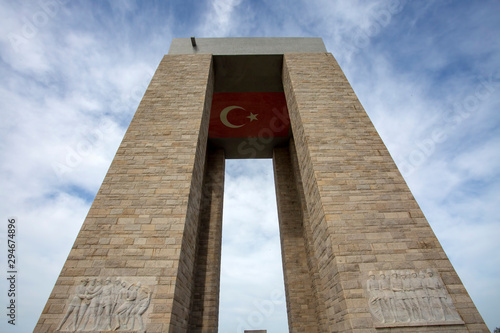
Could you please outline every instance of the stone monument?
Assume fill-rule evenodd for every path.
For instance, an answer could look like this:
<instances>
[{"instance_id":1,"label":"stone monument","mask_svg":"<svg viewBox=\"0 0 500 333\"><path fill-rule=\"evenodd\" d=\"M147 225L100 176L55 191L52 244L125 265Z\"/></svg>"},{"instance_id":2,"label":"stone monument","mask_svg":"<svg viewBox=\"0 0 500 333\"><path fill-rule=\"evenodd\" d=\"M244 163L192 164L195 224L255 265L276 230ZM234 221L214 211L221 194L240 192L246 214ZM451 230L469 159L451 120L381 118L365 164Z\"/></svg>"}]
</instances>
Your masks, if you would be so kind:
<instances>
[{"instance_id":1,"label":"stone monument","mask_svg":"<svg viewBox=\"0 0 500 333\"><path fill-rule=\"evenodd\" d=\"M100 331L167 332L218 332L219 290L224 171L224 160L234 158L273 158L280 230L289 332L488 332L487 328L381 140L336 61L319 38L192 38L173 40L169 52L160 63L127 131L35 328L35 332Z\"/></svg>"}]
</instances>

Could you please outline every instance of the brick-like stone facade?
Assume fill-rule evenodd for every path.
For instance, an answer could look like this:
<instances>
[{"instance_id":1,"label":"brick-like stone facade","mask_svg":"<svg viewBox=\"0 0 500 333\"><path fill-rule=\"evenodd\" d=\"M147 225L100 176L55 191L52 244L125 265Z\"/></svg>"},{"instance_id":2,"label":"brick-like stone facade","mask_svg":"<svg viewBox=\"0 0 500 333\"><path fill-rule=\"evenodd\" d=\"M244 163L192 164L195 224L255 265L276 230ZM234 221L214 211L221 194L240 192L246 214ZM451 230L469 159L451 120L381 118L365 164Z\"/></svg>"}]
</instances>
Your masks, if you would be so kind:
<instances>
[{"instance_id":1,"label":"brick-like stone facade","mask_svg":"<svg viewBox=\"0 0 500 333\"><path fill-rule=\"evenodd\" d=\"M377 331L432 332L488 332L487 328L394 163L387 150L334 58L331 54L284 54L283 83L289 111L302 190L308 215L304 229L308 252L312 257L312 276L317 276L316 288L319 301L324 307L318 317L326 327L322 331L341 332L375 332L374 321L369 311L366 281L370 271L399 270L416 271L434 269L440 274L464 325L438 325L377 329Z\"/></svg>"},{"instance_id":2,"label":"brick-like stone facade","mask_svg":"<svg viewBox=\"0 0 500 333\"><path fill-rule=\"evenodd\" d=\"M70 253L36 327L34 332L54 332L63 318L77 286L82 278L117 278L132 283L140 282L152 291L151 305L143 316L147 332L188 331L191 301L194 291L194 274L195 258L206 155L208 124L213 85L212 60L211 55L166 55L160 64L129 127ZM63 332L72 319L72 315L63 327Z\"/></svg>"},{"instance_id":3,"label":"brick-like stone facade","mask_svg":"<svg viewBox=\"0 0 500 333\"><path fill-rule=\"evenodd\" d=\"M308 265L308 253L306 249L306 240L304 230L302 209L294 173L288 148L276 148L274 152L273 160L280 232L286 299L288 314L289 331L309 333L320 332L318 316L318 302L313 283L312 271Z\"/></svg>"},{"instance_id":4,"label":"brick-like stone facade","mask_svg":"<svg viewBox=\"0 0 500 333\"><path fill-rule=\"evenodd\" d=\"M202 193L202 204L200 214L200 219L198 245L196 259L193 303L190 318L189 332L201 332L205 333L216 332L218 329L220 282L222 233L222 209L223 205L225 158L223 150L213 150L209 149L207 156L207 163Z\"/></svg>"},{"instance_id":5,"label":"brick-like stone facade","mask_svg":"<svg viewBox=\"0 0 500 333\"><path fill-rule=\"evenodd\" d=\"M289 326L291 332L488 332L487 328L381 140L331 53L286 53L283 57L282 80L291 122L292 135L288 146L274 149L274 166ZM34 331L39 332L74 331L77 317L77 331L117 330L117 326L139 332L218 332L220 263L224 172L224 151L209 146L208 126L215 76L210 54L165 55L151 82L110 167ZM456 315L453 320L434 318L427 313L425 319L387 321L372 306L385 297L373 297L383 289L372 291L367 282L372 272L430 272L437 275L434 280L443 285L441 300L450 297L448 316ZM404 289L393 292L409 299L414 290ZM431 310L431 296L426 296L423 308ZM424 291L424 277L414 279ZM97 321L98 313L110 323ZM95 302L98 290L101 303Z\"/></svg>"}]
</instances>

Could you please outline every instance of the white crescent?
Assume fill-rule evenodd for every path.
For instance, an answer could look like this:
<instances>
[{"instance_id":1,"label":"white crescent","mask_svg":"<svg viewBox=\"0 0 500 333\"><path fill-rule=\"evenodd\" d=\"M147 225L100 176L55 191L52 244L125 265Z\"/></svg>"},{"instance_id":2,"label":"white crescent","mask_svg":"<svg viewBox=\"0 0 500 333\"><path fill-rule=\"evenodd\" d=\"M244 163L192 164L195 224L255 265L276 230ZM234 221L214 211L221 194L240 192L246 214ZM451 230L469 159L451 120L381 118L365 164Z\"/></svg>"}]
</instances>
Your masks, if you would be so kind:
<instances>
[{"instance_id":1,"label":"white crescent","mask_svg":"<svg viewBox=\"0 0 500 333\"><path fill-rule=\"evenodd\" d=\"M227 116L230 111L234 109L240 109L245 110L245 109L239 106L230 106L223 109L220 114L220 119L222 123L226 126L230 128L238 128L244 126L244 124L242 125L234 125L229 122L227 118Z\"/></svg>"}]
</instances>

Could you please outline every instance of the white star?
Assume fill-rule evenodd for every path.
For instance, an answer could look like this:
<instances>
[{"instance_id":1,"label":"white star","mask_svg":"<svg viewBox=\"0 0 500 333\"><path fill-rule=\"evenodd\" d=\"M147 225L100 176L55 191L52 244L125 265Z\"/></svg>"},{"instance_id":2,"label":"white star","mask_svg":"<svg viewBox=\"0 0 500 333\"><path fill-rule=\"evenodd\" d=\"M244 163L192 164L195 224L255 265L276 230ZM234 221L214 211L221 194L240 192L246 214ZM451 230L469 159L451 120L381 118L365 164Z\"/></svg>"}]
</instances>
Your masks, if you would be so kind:
<instances>
[{"instance_id":1,"label":"white star","mask_svg":"<svg viewBox=\"0 0 500 333\"><path fill-rule=\"evenodd\" d=\"M246 117L250 119L250 122L254 120L258 120L257 118L258 114L255 114L251 113L249 114L251 115Z\"/></svg>"}]
</instances>

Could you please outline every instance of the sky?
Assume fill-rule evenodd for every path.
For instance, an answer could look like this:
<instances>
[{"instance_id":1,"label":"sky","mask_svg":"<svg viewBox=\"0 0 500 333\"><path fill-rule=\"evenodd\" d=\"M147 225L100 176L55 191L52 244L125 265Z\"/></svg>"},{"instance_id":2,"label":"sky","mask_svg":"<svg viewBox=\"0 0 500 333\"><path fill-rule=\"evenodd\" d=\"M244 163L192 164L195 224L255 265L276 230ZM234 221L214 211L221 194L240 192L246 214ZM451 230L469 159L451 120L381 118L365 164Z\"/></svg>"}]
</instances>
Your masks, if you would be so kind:
<instances>
[{"instance_id":1,"label":"sky","mask_svg":"<svg viewBox=\"0 0 500 333\"><path fill-rule=\"evenodd\" d=\"M0 332L27 332L32 331L131 119L157 66L174 38L197 37L322 37L328 51L334 55L383 140L477 307L491 330L500 325L500 221L498 210L500 203L500 38L499 1L315 0L300 1L264 0L97 1L67 0L15 1L0 0L0 257L0 274L7 276L7 227L9 218L16 217L16 257L18 290L16 326L8 325L5 307L8 303L6 278L0 280ZM287 332L287 324L272 166L271 160L231 160L226 163L220 317L220 332L265 328L270 332Z\"/></svg>"}]
</instances>

